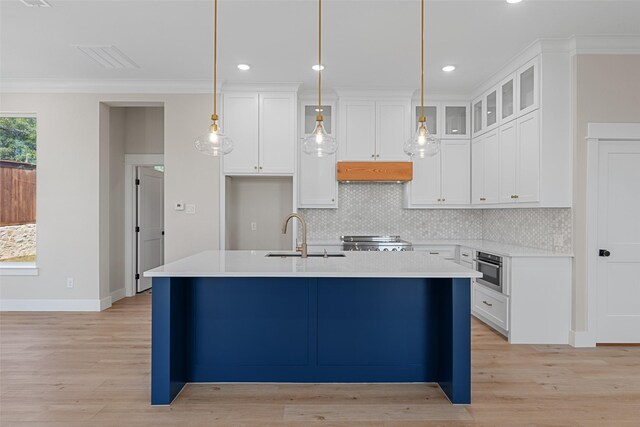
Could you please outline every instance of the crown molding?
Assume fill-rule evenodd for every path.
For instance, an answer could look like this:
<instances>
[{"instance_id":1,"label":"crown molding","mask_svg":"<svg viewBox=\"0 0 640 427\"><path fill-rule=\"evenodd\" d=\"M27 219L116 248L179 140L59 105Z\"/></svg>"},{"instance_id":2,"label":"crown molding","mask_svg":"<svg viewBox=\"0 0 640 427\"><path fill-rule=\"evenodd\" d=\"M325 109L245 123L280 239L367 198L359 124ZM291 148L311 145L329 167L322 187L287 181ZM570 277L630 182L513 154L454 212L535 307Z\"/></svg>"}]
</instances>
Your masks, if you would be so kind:
<instances>
[{"instance_id":1,"label":"crown molding","mask_svg":"<svg viewBox=\"0 0 640 427\"><path fill-rule=\"evenodd\" d=\"M257 82L254 83L250 82L245 83L235 82L228 82L223 85L221 92L294 92L298 92L302 84L301 82L285 82L279 83Z\"/></svg>"},{"instance_id":2,"label":"crown molding","mask_svg":"<svg viewBox=\"0 0 640 427\"><path fill-rule=\"evenodd\" d=\"M604 35L598 36L574 36L569 39L570 50L571 56L582 54L640 54L640 33L635 35L624 35L608 36Z\"/></svg>"},{"instance_id":3,"label":"crown molding","mask_svg":"<svg viewBox=\"0 0 640 427\"><path fill-rule=\"evenodd\" d=\"M213 90L213 83L209 80L123 80L105 79L101 80L79 79L18 79L4 78L0 84L0 93L111 93L146 94L171 93L180 94L211 94ZM218 80L218 94L225 82Z\"/></svg>"}]
</instances>

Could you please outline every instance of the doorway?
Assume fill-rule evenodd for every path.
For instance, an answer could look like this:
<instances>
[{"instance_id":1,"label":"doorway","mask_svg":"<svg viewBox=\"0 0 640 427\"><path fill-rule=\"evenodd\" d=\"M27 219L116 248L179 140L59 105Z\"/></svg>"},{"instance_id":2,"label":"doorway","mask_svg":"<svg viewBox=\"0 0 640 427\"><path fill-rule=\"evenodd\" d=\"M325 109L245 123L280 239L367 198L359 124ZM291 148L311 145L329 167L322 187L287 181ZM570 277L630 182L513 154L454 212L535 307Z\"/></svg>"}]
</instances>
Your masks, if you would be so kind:
<instances>
[{"instance_id":1,"label":"doorway","mask_svg":"<svg viewBox=\"0 0 640 427\"><path fill-rule=\"evenodd\" d=\"M640 141L612 140L600 141L598 159L597 256L597 343L640 343Z\"/></svg>"},{"instance_id":2,"label":"doorway","mask_svg":"<svg viewBox=\"0 0 640 427\"><path fill-rule=\"evenodd\" d=\"M164 168L161 164L153 166L138 166L135 184L136 190L136 203L135 214L136 224L135 228L136 234L136 292L139 293L151 288L151 279L143 276L143 272L164 264Z\"/></svg>"}]
</instances>

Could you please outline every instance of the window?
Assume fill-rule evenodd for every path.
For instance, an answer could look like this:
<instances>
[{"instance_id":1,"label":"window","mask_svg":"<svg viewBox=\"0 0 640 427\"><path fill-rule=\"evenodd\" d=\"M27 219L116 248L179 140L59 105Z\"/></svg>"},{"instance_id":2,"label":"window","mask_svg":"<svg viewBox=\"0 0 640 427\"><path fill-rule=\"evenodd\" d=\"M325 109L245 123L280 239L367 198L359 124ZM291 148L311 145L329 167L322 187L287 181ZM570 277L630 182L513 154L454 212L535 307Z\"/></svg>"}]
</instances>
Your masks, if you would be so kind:
<instances>
[{"instance_id":1,"label":"window","mask_svg":"<svg viewBox=\"0 0 640 427\"><path fill-rule=\"evenodd\" d=\"M36 136L36 117L0 116L0 263L35 263L36 251L36 185L37 163Z\"/></svg>"}]
</instances>

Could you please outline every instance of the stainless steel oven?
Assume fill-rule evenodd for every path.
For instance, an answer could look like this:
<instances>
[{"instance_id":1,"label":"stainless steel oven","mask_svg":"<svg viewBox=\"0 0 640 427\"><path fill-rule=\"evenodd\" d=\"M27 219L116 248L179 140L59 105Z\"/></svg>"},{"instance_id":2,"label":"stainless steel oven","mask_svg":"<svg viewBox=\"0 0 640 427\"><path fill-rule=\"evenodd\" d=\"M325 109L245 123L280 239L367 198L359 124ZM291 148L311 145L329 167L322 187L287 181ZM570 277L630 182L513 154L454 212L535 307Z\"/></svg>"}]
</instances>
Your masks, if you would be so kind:
<instances>
[{"instance_id":1,"label":"stainless steel oven","mask_svg":"<svg viewBox=\"0 0 640 427\"><path fill-rule=\"evenodd\" d=\"M478 251L477 254L476 259L474 259L476 270L483 274L483 278L477 278L476 282L498 292L503 293L503 264L502 257L487 253Z\"/></svg>"}]
</instances>

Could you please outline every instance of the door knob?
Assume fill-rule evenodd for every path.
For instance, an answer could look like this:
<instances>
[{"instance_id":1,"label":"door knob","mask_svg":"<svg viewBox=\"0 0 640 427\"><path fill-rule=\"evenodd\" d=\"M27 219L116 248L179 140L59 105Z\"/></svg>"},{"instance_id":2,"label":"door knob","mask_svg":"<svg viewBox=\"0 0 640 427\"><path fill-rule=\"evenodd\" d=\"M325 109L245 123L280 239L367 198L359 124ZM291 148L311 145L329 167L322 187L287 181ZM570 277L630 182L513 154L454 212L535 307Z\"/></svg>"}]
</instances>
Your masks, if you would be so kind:
<instances>
[{"instance_id":1,"label":"door knob","mask_svg":"<svg viewBox=\"0 0 640 427\"><path fill-rule=\"evenodd\" d=\"M599 252L599 256L602 257L609 257L611 255L610 251L609 251L605 249L600 249Z\"/></svg>"}]
</instances>

